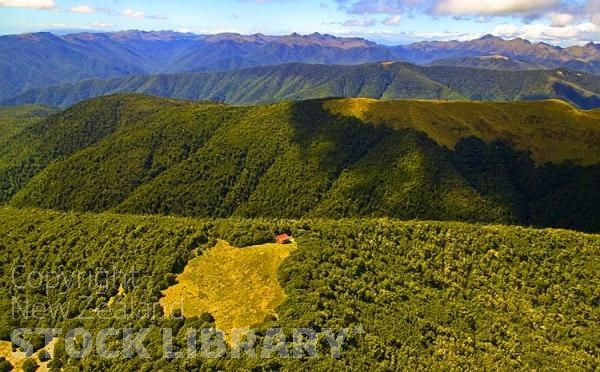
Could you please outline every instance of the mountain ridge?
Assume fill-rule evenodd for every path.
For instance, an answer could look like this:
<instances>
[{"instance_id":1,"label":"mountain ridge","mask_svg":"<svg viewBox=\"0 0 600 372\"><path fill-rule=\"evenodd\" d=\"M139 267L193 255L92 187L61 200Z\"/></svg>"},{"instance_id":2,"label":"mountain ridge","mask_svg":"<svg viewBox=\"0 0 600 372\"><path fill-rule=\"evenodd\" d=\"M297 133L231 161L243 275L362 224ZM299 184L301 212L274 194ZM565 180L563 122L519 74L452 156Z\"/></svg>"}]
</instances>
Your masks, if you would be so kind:
<instances>
[{"instance_id":1,"label":"mountain ridge","mask_svg":"<svg viewBox=\"0 0 600 372\"><path fill-rule=\"evenodd\" d=\"M292 63L274 66L250 67L233 71L124 77L105 80L85 80L71 85L34 89L14 98L0 100L1 104L7 106L36 103L54 106L67 107L82 100L102 95L126 92L141 93L172 98L192 100L205 100L237 104L265 103L290 100L335 97L363 97L379 99L427 99L500 101L533 100L559 98L585 109L600 107L600 77L564 69L552 70L506 71L447 66L421 66L400 62L384 62L361 65L342 66L332 65L316 65Z\"/></svg>"},{"instance_id":2,"label":"mountain ridge","mask_svg":"<svg viewBox=\"0 0 600 372\"><path fill-rule=\"evenodd\" d=\"M281 36L226 34L200 35L167 31L150 32L130 30L111 33L78 33L59 36L49 33L37 33L0 36L0 75L4 83L0 93L0 98L12 97L28 89L71 83L90 78L108 78L135 75L229 70L233 69L289 63L333 64L352 65L391 60L425 64L438 60L491 55L502 55L547 69L566 68L592 73L600 73L600 50L595 43L564 48L542 43L532 43L521 39L505 40L498 37L485 37L469 41L423 42L399 46L384 46L362 38L345 38L316 33L305 35L294 34Z\"/></svg>"},{"instance_id":3,"label":"mountain ridge","mask_svg":"<svg viewBox=\"0 0 600 372\"><path fill-rule=\"evenodd\" d=\"M121 93L83 102L12 135L0 151L0 200L15 207L99 212L104 211L138 214L159 214L198 217L266 217L289 218L314 217L392 217L402 219L453 220L560 227L589 231L600 231L597 185L600 169L598 110L584 112L558 101L508 103L416 101L380 101L361 99L336 99L289 102L256 106L232 106L223 104L190 102Z\"/></svg>"}]
</instances>

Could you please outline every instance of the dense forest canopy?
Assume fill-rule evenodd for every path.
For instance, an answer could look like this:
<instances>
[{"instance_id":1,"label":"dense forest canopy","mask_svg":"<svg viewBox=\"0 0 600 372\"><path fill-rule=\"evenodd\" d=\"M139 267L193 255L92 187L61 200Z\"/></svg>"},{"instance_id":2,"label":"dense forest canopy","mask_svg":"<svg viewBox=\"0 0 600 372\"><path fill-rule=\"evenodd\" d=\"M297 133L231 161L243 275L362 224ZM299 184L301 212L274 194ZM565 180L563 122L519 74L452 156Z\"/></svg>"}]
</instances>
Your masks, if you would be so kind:
<instances>
[{"instance_id":1,"label":"dense forest canopy","mask_svg":"<svg viewBox=\"0 0 600 372\"><path fill-rule=\"evenodd\" d=\"M600 364L600 235L600 218L600 110L581 110L561 101L513 102L378 101L364 98L315 100L248 106L183 101L131 94L120 94L88 100L62 111L41 105L0 109L0 352L0 372L15 367L31 371L39 364L52 370L309 370L597 369ZM188 329L209 329L221 323L222 313L205 312L186 317L183 311L166 312L160 304L190 261L210 251L220 239L240 248L272 242L276 233L291 234L295 244L272 268L280 304L251 327L255 332L257 354L268 350L273 328L283 331L288 358L236 358L231 344L221 358L193 358L164 358L164 329L171 331L172 352L187 353ZM112 350L125 349L127 332L149 331L142 344L150 357L106 358L95 352L84 358L73 358L64 333L53 339L54 358L45 360L43 336L26 334L34 355L17 363L11 358L11 334L16 328L84 328L95 336L104 328L123 330L107 340ZM298 327L316 331L347 330L339 358L330 358L330 345L324 337L313 345L319 359L288 346ZM233 283L223 276L249 274L261 278L260 265L244 264L239 272L197 267L206 279L205 298L219 295L208 283ZM236 288L227 288L232 299L250 304ZM64 275L41 286L49 273ZM98 272L117 273L97 279Z\"/></svg>"},{"instance_id":2,"label":"dense forest canopy","mask_svg":"<svg viewBox=\"0 0 600 372\"><path fill-rule=\"evenodd\" d=\"M600 294L599 290L600 240L598 236L562 230L538 230L497 225L485 226L451 222L403 222L387 219L307 219L299 221L266 219L197 220L168 217L70 213L0 208L1 271L0 292L1 340L6 340L14 327L59 327L66 330L82 326L93 334L107 327L151 330L143 343L152 359L132 358L106 359L94 353L83 359L69 358L62 339L57 341L55 358L50 362L50 368L148 370L181 368L271 370L380 369L540 369L574 368L591 370L599 366L600 332ZM271 241L275 231L289 231L299 245L279 268L279 280L287 299L277 310L278 315L255 327L260 342L267 328L281 328L290 336L293 328L333 329L362 327L365 333L348 335L339 359L329 357L327 344L316 345L321 358L232 358L230 354L218 359L163 359L161 328L174 329L174 351L185 351L186 329L214 326L214 319L207 314L183 319L164 317L160 311L152 312L143 303L155 303L189 259L209 249L218 237L241 247ZM47 273L61 267L64 273L93 272L100 270L138 271L139 282L119 275L117 284L109 282L104 292L92 284L47 290L30 286L16 291L11 278L12 268L19 265L24 266L15 276L18 284L25 283L29 272ZM22 312L26 299L50 306L67 306L66 317L45 315L40 319L11 317L11 298L16 298ZM132 311L125 316L101 318L94 312L97 307L104 310L112 296L112 309L133 302ZM120 350L121 340L115 337L110 347ZM117 294L122 285L124 295Z\"/></svg>"},{"instance_id":3,"label":"dense forest canopy","mask_svg":"<svg viewBox=\"0 0 600 372\"><path fill-rule=\"evenodd\" d=\"M362 99L329 99L255 106L233 106L211 103L196 103L133 95L115 95L87 101L35 123L2 134L0 138L7 145L0 149L0 201L16 207L38 207L69 211L109 211L202 217L383 217L511 223L600 231L600 205L597 182L600 177L600 142L599 111L580 111L560 101L501 103L482 102L378 101Z\"/></svg>"}]
</instances>

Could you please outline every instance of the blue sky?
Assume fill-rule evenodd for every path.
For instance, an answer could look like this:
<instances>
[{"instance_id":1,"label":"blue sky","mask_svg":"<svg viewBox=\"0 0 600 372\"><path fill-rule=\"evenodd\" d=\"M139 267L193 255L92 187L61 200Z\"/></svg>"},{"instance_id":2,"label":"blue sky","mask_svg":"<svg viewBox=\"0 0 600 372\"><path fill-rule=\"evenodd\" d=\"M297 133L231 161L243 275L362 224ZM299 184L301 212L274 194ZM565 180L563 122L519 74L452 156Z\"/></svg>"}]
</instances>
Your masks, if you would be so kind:
<instances>
[{"instance_id":1,"label":"blue sky","mask_svg":"<svg viewBox=\"0 0 600 372\"><path fill-rule=\"evenodd\" d=\"M48 30L95 30L110 31L130 29L151 30L171 30L201 33L236 32L245 34L258 33L281 35L296 32L304 34L315 32L328 33L338 36L358 36L386 44L401 44L422 40L463 40L475 38L489 33L507 38L519 37L563 45L579 44L600 40L600 0L344 0L219 0L211 1L111 0L107 1L89 0L0 0L0 34L10 34Z\"/></svg>"}]
</instances>

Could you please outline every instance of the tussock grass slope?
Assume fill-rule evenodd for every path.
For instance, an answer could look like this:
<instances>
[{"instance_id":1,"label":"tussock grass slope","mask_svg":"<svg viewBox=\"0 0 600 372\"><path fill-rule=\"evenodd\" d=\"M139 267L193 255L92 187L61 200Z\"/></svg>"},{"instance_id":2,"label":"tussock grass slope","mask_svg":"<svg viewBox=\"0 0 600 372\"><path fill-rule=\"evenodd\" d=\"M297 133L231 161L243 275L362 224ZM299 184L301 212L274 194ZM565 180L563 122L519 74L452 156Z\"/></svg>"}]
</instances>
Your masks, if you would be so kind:
<instances>
[{"instance_id":1,"label":"tussock grass slope","mask_svg":"<svg viewBox=\"0 0 600 372\"><path fill-rule=\"evenodd\" d=\"M414 129L424 132L437 143L450 149L454 149L457 143L465 137L474 136L489 143L495 140L507 140L519 150L531 152L533 158L539 165L547 162L558 163L570 159L585 165L600 163L600 152L597 145L600 140L600 110L579 110L560 100L549 100L537 102L497 102L404 100L386 101L363 98L349 98L324 101L324 107L333 114L357 118L369 123L401 129Z\"/></svg>"},{"instance_id":2,"label":"tussock grass slope","mask_svg":"<svg viewBox=\"0 0 600 372\"><path fill-rule=\"evenodd\" d=\"M200 256L189 261L183 272L176 277L177 283L163 291L164 296L160 301L167 316L175 309L181 310L181 314L186 317L198 316L206 312L214 316L216 326L227 334L234 328L247 328L262 323L268 315L276 316L275 309L285 300L285 294L277 279L277 274L280 263L286 258L295 247L297 243L287 244L270 243L241 248L233 247L223 240L219 240L215 246Z\"/></svg>"}]
</instances>

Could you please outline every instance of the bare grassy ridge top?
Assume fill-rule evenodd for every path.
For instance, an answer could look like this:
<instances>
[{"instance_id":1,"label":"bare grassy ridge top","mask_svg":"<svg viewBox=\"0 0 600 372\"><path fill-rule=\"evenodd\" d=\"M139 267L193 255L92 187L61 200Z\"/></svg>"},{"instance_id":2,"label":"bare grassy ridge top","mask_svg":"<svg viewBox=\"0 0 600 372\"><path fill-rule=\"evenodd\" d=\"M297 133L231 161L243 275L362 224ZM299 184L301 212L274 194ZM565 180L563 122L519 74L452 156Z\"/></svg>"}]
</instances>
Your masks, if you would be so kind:
<instances>
[{"instance_id":1,"label":"bare grassy ridge top","mask_svg":"<svg viewBox=\"0 0 600 372\"><path fill-rule=\"evenodd\" d=\"M535 102L493 102L410 100L376 100L364 98L348 98L324 101L324 108L333 114L356 117L366 122L401 129L409 128L424 132L440 145L452 149L463 137L474 136L489 142L500 139L510 140L519 150L530 151L534 160L539 164L548 162L559 163L565 160L574 160L583 165L600 164L600 153L594 143L600 136L600 110L579 110L562 101L554 100Z\"/></svg>"},{"instance_id":2,"label":"bare grassy ridge top","mask_svg":"<svg viewBox=\"0 0 600 372\"><path fill-rule=\"evenodd\" d=\"M184 270L177 278L177 284L163 291L164 296L160 302L167 315L179 307L185 317L192 317L207 312L214 316L216 327L228 333L234 328L246 328L263 322L266 316L275 315L275 308L283 302L285 295L277 280L277 269L284 258L288 257L297 244L281 244L271 243L242 248L233 247L223 240L219 240L215 247L202 255L190 261Z\"/></svg>"}]
</instances>

